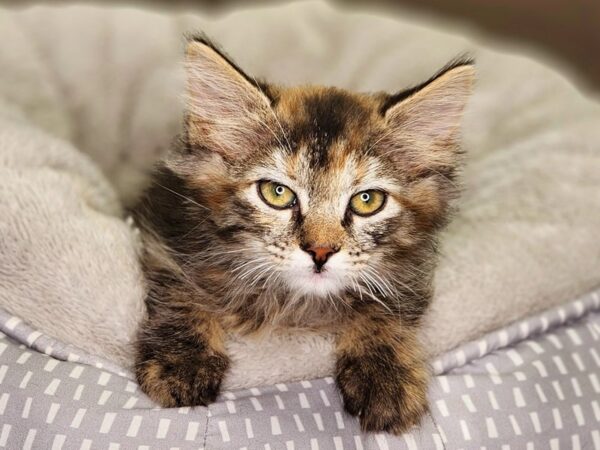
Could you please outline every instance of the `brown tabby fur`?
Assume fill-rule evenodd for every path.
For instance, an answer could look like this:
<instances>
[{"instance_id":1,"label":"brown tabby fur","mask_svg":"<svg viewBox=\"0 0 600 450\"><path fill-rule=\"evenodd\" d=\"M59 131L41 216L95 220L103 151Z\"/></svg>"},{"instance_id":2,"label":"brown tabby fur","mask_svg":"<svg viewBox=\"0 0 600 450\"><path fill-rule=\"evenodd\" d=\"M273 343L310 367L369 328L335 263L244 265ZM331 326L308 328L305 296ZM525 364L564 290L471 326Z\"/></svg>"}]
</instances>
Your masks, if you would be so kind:
<instances>
[{"instance_id":1,"label":"brown tabby fur","mask_svg":"<svg viewBox=\"0 0 600 450\"><path fill-rule=\"evenodd\" d=\"M455 179L460 160L459 121L474 75L470 60L455 61L422 85L395 95L351 93L337 88L307 86L287 88L260 83L249 77L203 37L187 44L188 106L182 143L158 166L153 183L134 212L145 243L143 263L148 285L148 315L139 332L136 372L142 389L162 406L204 405L214 401L229 364L224 345L226 330L253 333L271 326L327 330L336 334L336 380L348 413L358 416L364 430L400 433L418 422L426 410L427 369L416 338L419 323L431 299L438 233L445 225L457 191ZM320 292L313 289L299 274L295 258L310 258L299 249L307 244L330 245L340 249L324 267L340 267L345 276ZM294 186L299 203L287 211L275 211L256 200L256 183L263 177ZM346 206L350 196L367 183L389 194L383 210L370 218L357 217Z\"/></svg>"}]
</instances>

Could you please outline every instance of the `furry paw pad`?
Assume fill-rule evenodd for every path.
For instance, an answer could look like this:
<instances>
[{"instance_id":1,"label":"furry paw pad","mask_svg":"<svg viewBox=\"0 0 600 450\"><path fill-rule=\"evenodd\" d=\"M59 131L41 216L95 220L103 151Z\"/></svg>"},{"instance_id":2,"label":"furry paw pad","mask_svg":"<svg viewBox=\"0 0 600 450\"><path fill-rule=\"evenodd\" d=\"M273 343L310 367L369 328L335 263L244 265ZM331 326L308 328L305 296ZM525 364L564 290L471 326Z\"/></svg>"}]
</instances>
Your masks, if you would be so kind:
<instances>
[{"instance_id":1,"label":"furry paw pad","mask_svg":"<svg viewBox=\"0 0 600 450\"><path fill-rule=\"evenodd\" d=\"M342 396L345 409L350 414L359 418L362 430L370 432L379 432L383 431L395 434L401 434L419 423L422 417L427 411L427 373L421 365L414 367L405 367L387 355L375 354L370 356L354 357L341 357L337 363L337 384Z\"/></svg>"},{"instance_id":2,"label":"furry paw pad","mask_svg":"<svg viewBox=\"0 0 600 450\"><path fill-rule=\"evenodd\" d=\"M214 402L219 392L220 386L229 364L226 356L217 353L210 355L202 355L198 357L182 358L177 360L161 359L153 359L140 363L136 372L137 379L143 391L153 400L164 407L175 407L205 405Z\"/></svg>"}]
</instances>

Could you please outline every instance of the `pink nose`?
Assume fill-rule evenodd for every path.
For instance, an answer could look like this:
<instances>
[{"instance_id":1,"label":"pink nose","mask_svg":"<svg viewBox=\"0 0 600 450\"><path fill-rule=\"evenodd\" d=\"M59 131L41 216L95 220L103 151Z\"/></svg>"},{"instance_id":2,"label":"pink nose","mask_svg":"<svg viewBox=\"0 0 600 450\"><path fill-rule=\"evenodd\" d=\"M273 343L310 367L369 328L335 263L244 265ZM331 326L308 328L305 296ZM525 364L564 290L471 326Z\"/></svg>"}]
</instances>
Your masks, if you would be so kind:
<instances>
[{"instance_id":1,"label":"pink nose","mask_svg":"<svg viewBox=\"0 0 600 450\"><path fill-rule=\"evenodd\" d=\"M340 250L339 249L327 244L311 244L303 246L303 250L307 252L311 255L317 269L319 272L322 267L327 261L330 256Z\"/></svg>"}]
</instances>

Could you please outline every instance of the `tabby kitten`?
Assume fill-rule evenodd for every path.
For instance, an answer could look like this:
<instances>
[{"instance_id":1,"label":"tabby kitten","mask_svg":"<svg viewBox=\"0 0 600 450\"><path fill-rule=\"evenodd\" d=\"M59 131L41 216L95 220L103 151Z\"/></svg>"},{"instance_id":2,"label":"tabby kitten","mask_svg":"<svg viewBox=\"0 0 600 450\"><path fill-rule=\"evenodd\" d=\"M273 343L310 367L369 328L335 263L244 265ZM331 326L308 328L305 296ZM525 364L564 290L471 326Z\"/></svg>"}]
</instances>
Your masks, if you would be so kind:
<instances>
[{"instance_id":1,"label":"tabby kitten","mask_svg":"<svg viewBox=\"0 0 600 450\"><path fill-rule=\"evenodd\" d=\"M143 265L148 284L147 316L138 334L136 372L142 390L162 406L205 405L215 400L229 364L223 341L228 331L251 333L270 327L292 327L333 332L336 337L336 379L347 412L359 417L363 430L399 433L418 423L427 408L426 398L428 371L415 334L432 295L432 276L436 261L437 234L447 222L451 200L457 196L455 178L460 161L459 136L461 115L472 87L474 72L471 60L455 61L420 86L393 95L352 93L337 88L313 86L285 87L262 83L249 76L204 37L189 40L186 51L187 85L187 109L181 142L158 167L152 184L134 212L144 240Z\"/></svg>"}]
</instances>

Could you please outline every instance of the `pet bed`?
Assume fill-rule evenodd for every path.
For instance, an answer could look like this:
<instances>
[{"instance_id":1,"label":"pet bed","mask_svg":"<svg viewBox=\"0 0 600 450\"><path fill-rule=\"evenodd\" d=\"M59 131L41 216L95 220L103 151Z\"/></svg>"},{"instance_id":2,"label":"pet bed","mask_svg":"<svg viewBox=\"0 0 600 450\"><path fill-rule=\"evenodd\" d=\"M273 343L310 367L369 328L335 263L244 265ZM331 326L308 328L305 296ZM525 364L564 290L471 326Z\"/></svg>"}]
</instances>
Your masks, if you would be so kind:
<instances>
[{"instance_id":1,"label":"pet bed","mask_svg":"<svg viewBox=\"0 0 600 450\"><path fill-rule=\"evenodd\" d=\"M317 1L297 4L238 12L219 18L182 14L163 14L120 8L77 7L43 8L0 12L0 187L0 306L4 311L4 339L0 346L0 445L67 448L154 447L207 448L345 448L460 447L545 441L551 446L598 443L598 404L590 400L598 389L598 329L597 296L568 303L600 286L600 181L596 175L600 162L600 105L582 96L560 75L535 61L479 47L470 41L404 21L337 11ZM465 116L465 146L468 156L461 212L444 237L436 296L422 337L433 359L437 378L432 387L432 413L420 429L401 438L360 435L355 422L341 413L330 375L332 365L330 336L278 334L257 342L231 335L228 347L234 363L223 396L210 408L156 410L128 378L132 359L131 340L144 309L136 230L123 211L139 192L155 159L167 149L180 124L182 33L199 29L209 32L250 72L277 82L334 84L358 90L397 90L424 79L457 54L470 50L478 60L478 86ZM533 317L518 327L507 325L527 316Z\"/></svg>"},{"instance_id":2,"label":"pet bed","mask_svg":"<svg viewBox=\"0 0 600 450\"><path fill-rule=\"evenodd\" d=\"M356 420L345 415L333 379L329 377L222 392L217 402L207 407L161 409L154 406L123 369L40 333L13 316L0 315L0 424L0 447L14 448L91 449L170 448L215 450L219 449L328 450L356 449L391 450L478 448L600 448L600 298L598 290L573 302L503 328L445 354L433 361L435 375L429 393L431 410L419 427L399 437L385 434L362 434Z\"/></svg>"}]
</instances>

